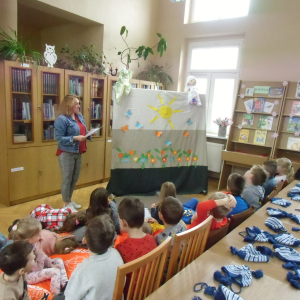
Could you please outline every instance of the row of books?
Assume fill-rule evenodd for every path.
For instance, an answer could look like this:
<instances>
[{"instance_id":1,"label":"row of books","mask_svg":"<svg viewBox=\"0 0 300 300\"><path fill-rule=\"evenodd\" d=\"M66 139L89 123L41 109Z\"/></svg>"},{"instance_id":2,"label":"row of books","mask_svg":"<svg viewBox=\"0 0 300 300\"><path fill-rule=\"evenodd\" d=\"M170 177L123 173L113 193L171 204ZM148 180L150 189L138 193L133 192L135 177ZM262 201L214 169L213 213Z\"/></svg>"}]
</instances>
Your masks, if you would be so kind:
<instances>
[{"instance_id":1,"label":"row of books","mask_svg":"<svg viewBox=\"0 0 300 300\"><path fill-rule=\"evenodd\" d=\"M101 80L93 80L92 82L91 97L102 97L103 91L103 81Z\"/></svg>"},{"instance_id":2,"label":"row of books","mask_svg":"<svg viewBox=\"0 0 300 300\"><path fill-rule=\"evenodd\" d=\"M46 120L51 120L55 119L57 111L58 105L52 103L52 99L47 99L46 102L43 103L43 119Z\"/></svg>"},{"instance_id":3,"label":"row of books","mask_svg":"<svg viewBox=\"0 0 300 300\"><path fill-rule=\"evenodd\" d=\"M83 95L83 83L81 79L75 77L71 77L69 83L69 93L74 95L81 96Z\"/></svg>"},{"instance_id":4,"label":"row of books","mask_svg":"<svg viewBox=\"0 0 300 300\"><path fill-rule=\"evenodd\" d=\"M273 120L273 116L264 115L260 115L259 120L257 126L257 128L267 130L271 130L272 128ZM254 117L253 114L245 114L243 115L242 126L245 128L252 128L253 126Z\"/></svg>"},{"instance_id":5,"label":"row of books","mask_svg":"<svg viewBox=\"0 0 300 300\"><path fill-rule=\"evenodd\" d=\"M102 117L102 105L98 103L95 103L93 100L91 103L91 118L94 119L101 119Z\"/></svg>"},{"instance_id":6,"label":"row of books","mask_svg":"<svg viewBox=\"0 0 300 300\"><path fill-rule=\"evenodd\" d=\"M273 109L275 104L271 102L267 102L266 103L265 98L255 98L244 101L244 104L247 112L258 112L271 113Z\"/></svg>"},{"instance_id":7,"label":"row of books","mask_svg":"<svg viewBox=\"0 0 300 300\"><path fill-rule=\"evenodd\" d=\"M55 130L54 125L50 125L48 128L44 129L44 140L54 140L55 138Z\"/></svg>"},{"instance_id":8,"label":"row of books","mask_svg":"<svg viewBox=\"0 0 300 300\"><path fill-rule=\"evenodd\" d=\"M12 71L12 90L13 92L17 92L30 93L31 91L31 70L29 69L21 69L13 68Z\"/></svg>"},{"instance_id":9,"label":"row of books","mask_svg":"<svg viewBox=\"0 0 300 300\"><path fill-rule=\"evenodd\" d=\"M31 112L31 103L29 102L22 102L21 99L17 98L13 98L13 119L16 120L31 120L32 117Z\"/></svg>"},{"instance_id":10,"label":"row of books","mask_svg":"<svg viewBox=\"0 0 300 300\"><path fill-rule=\"evenodd\" d=\"M58 94L59 92L59 75L57 74L47 73L43 73L43 93L46 94Z\"/></svg>"},{"instance_id":11,"label":"row of books","mask_svg":"<svg viewBox=\"0 0 300 300\"><path fill-rule=\"evenodd\" d=\"M253 144L258 145L265 145L267 136L267 131L263 130L256 130L255 133L254 137ZM250 130L245 129L241 129L240 132L239 138L239 142L245 143L249 143L249 138Z\"/></svg>"}]
</instances>

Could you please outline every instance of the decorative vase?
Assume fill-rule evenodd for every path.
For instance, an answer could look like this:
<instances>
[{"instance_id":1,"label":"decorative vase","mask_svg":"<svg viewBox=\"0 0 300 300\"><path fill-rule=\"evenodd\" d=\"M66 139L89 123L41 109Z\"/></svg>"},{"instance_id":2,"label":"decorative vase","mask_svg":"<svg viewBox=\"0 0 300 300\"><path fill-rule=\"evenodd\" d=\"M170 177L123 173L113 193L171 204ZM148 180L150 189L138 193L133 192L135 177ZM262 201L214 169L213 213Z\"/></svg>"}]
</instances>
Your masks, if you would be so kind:
<instances>
[{"instance_id":1,"label":"decorative vase","mask_svg":"<svg viewBox=\"0 0 300 300\"><path fill-rule=\"evenodd\" d=\"M227 127L219 126L218 135L220 137L225 137L226 135Z\"/></svg>"}]
</instances>

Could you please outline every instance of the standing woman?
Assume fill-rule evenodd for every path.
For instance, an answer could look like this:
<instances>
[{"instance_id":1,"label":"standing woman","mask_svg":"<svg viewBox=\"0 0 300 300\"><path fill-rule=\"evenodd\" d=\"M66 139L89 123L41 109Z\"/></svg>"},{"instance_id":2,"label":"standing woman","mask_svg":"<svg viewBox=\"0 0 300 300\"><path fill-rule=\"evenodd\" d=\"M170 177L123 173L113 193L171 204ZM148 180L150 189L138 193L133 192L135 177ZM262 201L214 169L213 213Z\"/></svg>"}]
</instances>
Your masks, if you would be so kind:
<instances>
[{"instance_id":1,"label":"standing woman","mask_svg":"<svg viewBox=\"0 0 300 300\"><path fill-rule=\"evenodd\" d=\"M80 112L80 104L78 99L73 95L66 95L61 104L60 105L60 114L56 119L54 124L56 140L58 143L58 147L56 155L59 161L62 177L62 182L61 191L65 207L70 208L72 212L76 212L81 206L72 201L72 196L75 186L80 174L81 166L81 154L86 153L86 136L87 132L83 116Z\"/></svg>"}]
</instances>

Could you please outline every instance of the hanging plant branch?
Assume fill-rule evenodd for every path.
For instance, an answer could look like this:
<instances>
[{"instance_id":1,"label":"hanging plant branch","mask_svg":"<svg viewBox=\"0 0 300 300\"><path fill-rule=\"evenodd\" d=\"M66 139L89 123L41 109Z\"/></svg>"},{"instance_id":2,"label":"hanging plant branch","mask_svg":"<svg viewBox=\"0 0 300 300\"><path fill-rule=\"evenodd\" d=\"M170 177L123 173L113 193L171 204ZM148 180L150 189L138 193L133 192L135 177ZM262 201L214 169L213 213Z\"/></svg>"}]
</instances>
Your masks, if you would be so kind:
<instances>
[{"instance_id":1,"label":"hanging plant branch","mask_svg":"<svg viewBox=\"0 0 300 300\"><path fill-rule=\"evenodd\" d=\"M143 57L144 60L146 60L150 54L154 55L154 53L153 49L156 48L161 57L166 50L167 48L167 43L160 33L157 33L157 35L160 39L158 43L152 47L149 47L142 45L137 48L131 47L130 48L126 40L128 36L128 29L124 26L122 26L120 31L120 35L124 42L126 46L126 47L123 51L119 51L118 54L120 57L121 61L126 67L128 70L130 63L134 60L138 60ZM137 57L132 57L131 52L132 54L133 50Z\"/></svg>"}]
</instances>

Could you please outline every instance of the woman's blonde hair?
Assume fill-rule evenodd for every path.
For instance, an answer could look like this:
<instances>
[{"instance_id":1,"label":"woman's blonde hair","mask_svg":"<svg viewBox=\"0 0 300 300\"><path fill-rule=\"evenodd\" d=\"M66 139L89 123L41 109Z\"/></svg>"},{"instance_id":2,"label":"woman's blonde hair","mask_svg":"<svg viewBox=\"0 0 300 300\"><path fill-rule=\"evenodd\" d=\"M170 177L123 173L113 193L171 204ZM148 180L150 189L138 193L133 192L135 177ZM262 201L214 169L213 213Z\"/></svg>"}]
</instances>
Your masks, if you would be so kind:
<instances>
[{"instance_id":1,"label":"woman's blonde hair","mask_svg":"<svg viewBox=\"0 0 300 300\"><path fill-rule=\"evenodd\" d=\"M160 206L162 202L166 197L171 196L175 198L176 198L176 189L175 185L171 182L166 182L162 184L159 196L159 200L157 204L157 206Z\"/></svg>"},{"instance_id":2,"label":"woman's blonde hair","mask_svg":"<svg viewBox=\"0 0 300 300\"><path fill-rule=\"evenodd\" d=\"M73 107L76 99L79 99L74 95L69 94L65 96L63 100L60 104L59 109L59 114L67 115L67 116L71 115L73 111Z\"/></svg>"},{"instance_id":3,"label":"woman's blonde hair","mask_svg":"<svg viewBox=\"0 0 300 300\"><path fill-rule=\"evenodd\" d=\"M280 158L276 160L278 166L280 166L285 172L286 177L287 175L287 180L289 184L293 179L294 177L294 168L291 161L287 158Z\"/></svg>"},{"instance_id":4,"label":"woman's blonde hair","mask_svg":"<svg viewBox=\"0 0 300 300\"><path fill-rule=\"evenodd\" d=\"M28 239L32 237L38 233L42 230L42 226L40 222L37 219L28 217L28 218L21 219L19 220L12 226L10 228L9 238L15 241Z\"/></svg>"}]
</instances>

